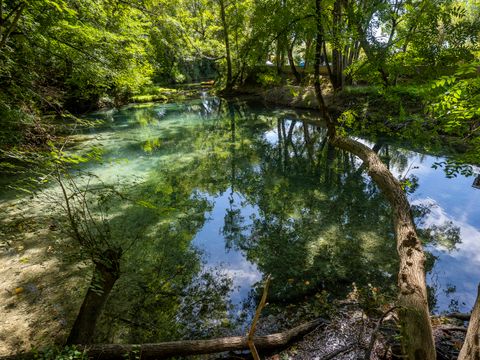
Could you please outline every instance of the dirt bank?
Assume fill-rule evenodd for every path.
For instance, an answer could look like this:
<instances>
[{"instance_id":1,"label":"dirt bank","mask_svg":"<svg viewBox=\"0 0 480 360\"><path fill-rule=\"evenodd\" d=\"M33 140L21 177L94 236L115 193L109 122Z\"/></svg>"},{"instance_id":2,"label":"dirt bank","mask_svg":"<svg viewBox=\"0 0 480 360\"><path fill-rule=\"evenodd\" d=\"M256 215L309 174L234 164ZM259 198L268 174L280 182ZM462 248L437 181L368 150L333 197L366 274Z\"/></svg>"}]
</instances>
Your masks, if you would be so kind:
<instances>
[{"instance_id":1,"label":"dirt bank","mask_svg":"<svg viewBox=\"0 0 480 360\"><path fill-rule=\"evenodd\" d=\"M22 199L2 199L0 207L0 303L2 316L0 318L0 356L6 355L54 344L62 344L67 336L81 302L88 278L88 266L81 262L75 260L75 250L69 243L64 241L54 221L46 214L50 213L48 206L41 199L26 197Z\"/></svg>"}]
</instances>

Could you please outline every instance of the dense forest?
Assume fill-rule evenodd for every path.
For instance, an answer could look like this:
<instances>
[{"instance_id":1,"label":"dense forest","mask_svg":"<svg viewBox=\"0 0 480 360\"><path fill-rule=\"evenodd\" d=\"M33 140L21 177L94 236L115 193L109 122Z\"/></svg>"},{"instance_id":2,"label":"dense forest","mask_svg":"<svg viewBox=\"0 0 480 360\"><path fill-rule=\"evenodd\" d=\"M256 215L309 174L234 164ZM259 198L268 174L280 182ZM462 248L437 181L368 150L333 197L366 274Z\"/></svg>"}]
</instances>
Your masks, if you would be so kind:
<instances>
[{"instance_id":1,"label":"dense forest","mask_svg":"<svg viewBox=\"0 0 480 360\"><path fill-rule=\"evenodd\" d=\"M7 359L165 358L169 357L281 359L478 359L480 355L480 295L476 293L479 248L468 239L480 235L480 225L475 217L480 186L480 2L457 0L0 0L0 279L4 283L0 327L0 355ZM458 286L459 298L451 299Z\"/></svg>"}]
</instances>

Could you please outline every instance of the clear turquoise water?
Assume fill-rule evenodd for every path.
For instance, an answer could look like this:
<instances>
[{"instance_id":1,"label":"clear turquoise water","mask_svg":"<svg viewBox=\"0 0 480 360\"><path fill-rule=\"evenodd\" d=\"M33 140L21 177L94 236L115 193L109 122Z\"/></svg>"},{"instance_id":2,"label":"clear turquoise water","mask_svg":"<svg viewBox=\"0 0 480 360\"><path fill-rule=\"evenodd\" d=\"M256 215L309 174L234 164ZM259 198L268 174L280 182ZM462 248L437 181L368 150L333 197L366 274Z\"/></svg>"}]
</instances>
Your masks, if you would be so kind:
<instances>
[{"instance_id":1,"label":"clear turquoise water","mask_svg":"<svg viewBox=\"0 0 480 360\"><path fill-rule=\"evenodd\" d=\"M345 296L352 288L353 281L360 288L377 287L390 294L395 292L397 261L388 204L362 169L360 161L349 154L331 149L325 142L325 130L310 121L317 120L315 114L230 102L206 96L198 100L177 104L155 104L94 114L90 117L102 121L102 126L78 134L78 144L69 150L80 154L95 145L103 151L103 161L89 163L85 168L105 183L120 184L136 182L127 190L154 205L155 209L144 208L119 215L124 231L133 233L141 231L142 235L125 257L124 273L112 297L99 337L111 340L154 341L164 338L212 335L229 324L235 332L239 316L246 316L266 274L273 276L269 302L282 305L295 304L324 290L331 294L331 298ZM480 190L471 186L475 178L462 176L447 178L442 169L434 169L431 165L445 158L424 154L384 141L379 152L396 176L418 177L418 186L409 196L414 206L427 206L429 210L416 220L422 229L437 228L425 243L430 254L427 278L432 289L433 309L438 312L452 310L468 311L473 304L480 275ZM117 319L123 315L142 324L152 322L152 330L139 329Z\"/></svg>"}]
</instances>

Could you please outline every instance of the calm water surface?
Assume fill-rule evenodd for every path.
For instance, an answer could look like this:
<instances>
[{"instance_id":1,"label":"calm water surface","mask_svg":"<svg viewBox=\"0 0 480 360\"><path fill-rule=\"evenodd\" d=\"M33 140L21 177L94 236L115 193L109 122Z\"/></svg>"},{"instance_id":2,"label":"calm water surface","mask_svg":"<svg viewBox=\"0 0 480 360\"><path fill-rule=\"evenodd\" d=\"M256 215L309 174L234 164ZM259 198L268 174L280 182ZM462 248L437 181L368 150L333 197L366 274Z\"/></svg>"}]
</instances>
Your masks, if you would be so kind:
<instances>
[{"instance_id":1,"label":"calm water surface","mask_svg":"<svg viewBox=\"0 0 480 360\"><path fill-rule=\"evenodd\" d=\"M78 135L78 144L70 150L81 154L94 146L103 152L103 162L90 162L86 169L105 182L122 186L124 182L135 183L127 188L143 201L140 209L117 210L125 232L142 234L125 256L124 275L119 281L103 321L105 330L99 336L109 340L154 341L164 338L212 335L217 328L230 326L235 329L260 289L265 274L272 274L273 280L269 298L273 304L295 303L326 289L334 298L351 292L353 282L360 288L376 287L393 294L395 288L397 264L389 206L362 169L361 162L350 154L332 149L325 141L326 129L312 125L316 114L250 106L241 102L230 103L216 98L205 98L178 104L141 105L91 115L102 122L97 128ZM415 185L409 195L417 210L416 221L423 230L429 255L427 278L431 287L434 311L469 310L474 302L480 272L480 190L472 186L475 176L447 178L442 170L431 167L443 158L423 154L385 142L362 141L376 147L395 175L414 179Z\"/></svg>"}]
</instances>

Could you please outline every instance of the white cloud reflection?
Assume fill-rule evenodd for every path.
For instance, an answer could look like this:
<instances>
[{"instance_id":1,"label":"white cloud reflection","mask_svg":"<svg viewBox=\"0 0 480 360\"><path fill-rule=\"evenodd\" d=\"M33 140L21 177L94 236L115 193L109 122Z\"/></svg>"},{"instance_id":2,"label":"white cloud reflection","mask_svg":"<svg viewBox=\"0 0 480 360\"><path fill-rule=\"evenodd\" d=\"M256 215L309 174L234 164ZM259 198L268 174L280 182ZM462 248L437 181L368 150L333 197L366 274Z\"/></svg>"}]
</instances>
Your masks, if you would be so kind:
<instances>
[{"instance_id":1,"label":"white cloud reflection","mask_svg":"<svg viewBox=\"0 0 480 360\"><path fill-rule=\"evenodd\" d=\"M460 229L460 233L461 243L457 245L455 249L450 251L442 245L430 246L427 249L437 257L434 268L428 277L429 283L438 286L437 298L438 302L438 306L440 310L446 310L452 299L459 301L459 306L461 311L470 311L475 299L477 291L477 285L480 280L480 230L463 220L469 217L464 214L458 219L453 217L432 198L425 198L412 201L412 205L425 205L429 207L430 213L425 217L424 222L426 227L434 225L440 226L447 222L451 222ZM445 294L446 289L452 285L457 289L453 294L449 295ZM468 207L464 212L468 212Z\"/></svg>"}]
</instances>

